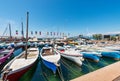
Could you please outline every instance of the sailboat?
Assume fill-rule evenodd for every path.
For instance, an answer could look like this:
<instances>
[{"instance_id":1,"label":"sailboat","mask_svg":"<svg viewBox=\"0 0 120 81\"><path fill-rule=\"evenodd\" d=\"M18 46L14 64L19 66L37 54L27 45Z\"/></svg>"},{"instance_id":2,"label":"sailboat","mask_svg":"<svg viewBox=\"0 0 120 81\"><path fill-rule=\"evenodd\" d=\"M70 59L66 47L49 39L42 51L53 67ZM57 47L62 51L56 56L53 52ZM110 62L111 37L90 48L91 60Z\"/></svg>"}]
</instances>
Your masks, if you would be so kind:
<instances>
[{"instance_id":1,"label":"sailboat","mask_svg":"<svg viewBox=\"0 0 120 81\"><path fill-rule=\"evenodd\" d=\"M29 12L27 12L27 21L26 36L26 50L22 52L22 53L17 56L7 64L5 66L2 70L2 80L5 81L19 81L20 78L29 70L38 62L38 58L39 52L38 48L35 48L37 47L27 49L28 34L28 16Z\"/></svg>"}]
</instances>

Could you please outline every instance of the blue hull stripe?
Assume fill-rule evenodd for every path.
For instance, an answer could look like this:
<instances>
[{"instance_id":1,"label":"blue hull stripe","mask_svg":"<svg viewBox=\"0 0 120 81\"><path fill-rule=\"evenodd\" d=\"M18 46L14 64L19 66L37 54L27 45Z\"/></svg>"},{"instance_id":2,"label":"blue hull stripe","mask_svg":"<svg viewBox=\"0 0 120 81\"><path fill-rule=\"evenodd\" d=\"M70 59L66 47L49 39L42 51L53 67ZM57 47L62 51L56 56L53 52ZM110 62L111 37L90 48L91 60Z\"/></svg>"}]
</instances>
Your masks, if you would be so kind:
<instances>
[{"instance_id":1,"label":"blue hull stripe","mask_svg":"<svg viewBox=\"0 0 120 81\"><path fill-rule=\"evenodd\" d=\"M54 63L49 62L45 60L42 60L45 66L52 70L55 74L56 73L57 67Z\"/></svg>"},{"instance_id":2,"label":"blue hull stripe","mask_svg":"<svg viewBox=\"0 0 120 81\"><path fill-rule=\"evenodd\" d=\"M120 59L120 55L116 52L102 52L102 56L104 56L116 59Z\"/></svg>"},{"instance_id":3,"label":"blue hull stripe","mask_svg":"<svg viewBox=\"0 0 120 81\"><path fill-rule=\"evenodd\" d=\"M94 61L99 61L99 57L93 54L83 54L83 57L86 58L90 59Z\"/></svg>"}]
</instances>

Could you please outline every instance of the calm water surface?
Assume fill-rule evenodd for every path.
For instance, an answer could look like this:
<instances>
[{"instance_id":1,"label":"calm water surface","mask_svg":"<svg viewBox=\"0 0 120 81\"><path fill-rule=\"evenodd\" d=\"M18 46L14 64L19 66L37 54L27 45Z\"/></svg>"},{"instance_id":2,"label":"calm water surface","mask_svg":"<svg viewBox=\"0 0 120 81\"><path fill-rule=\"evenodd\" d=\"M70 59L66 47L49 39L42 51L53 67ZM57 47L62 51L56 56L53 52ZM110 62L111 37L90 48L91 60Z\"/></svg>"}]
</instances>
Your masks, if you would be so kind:
<instances>
[{"instance_id":1,"label":"calm water surface","mask_svg":"<svg viewBox=\"0 0 120 81\"><path fill-rule=\"evenodd\" d=\"M54 75L52 71L45 66L44 65L39 57L38 61L35 66L34 66L26 73L21 77L20 81L63 81L64 78L64 81L68 81L75 78L91 72L106 66L110 64L114 63L117 61L107 58L100 58L100 62L96 63L88 60L83 61L83 65L81 67L76 65L75 63L68 60L62 57L60 61L60 66L59 70L61 73L61 74L60 76L58 71L55 76L55 73ZM14 52L14 56L12 57L19 55L23 50L21 49L19 49ZM6 64L8 62L7 60Z\"/></svg>"}]
</instances>

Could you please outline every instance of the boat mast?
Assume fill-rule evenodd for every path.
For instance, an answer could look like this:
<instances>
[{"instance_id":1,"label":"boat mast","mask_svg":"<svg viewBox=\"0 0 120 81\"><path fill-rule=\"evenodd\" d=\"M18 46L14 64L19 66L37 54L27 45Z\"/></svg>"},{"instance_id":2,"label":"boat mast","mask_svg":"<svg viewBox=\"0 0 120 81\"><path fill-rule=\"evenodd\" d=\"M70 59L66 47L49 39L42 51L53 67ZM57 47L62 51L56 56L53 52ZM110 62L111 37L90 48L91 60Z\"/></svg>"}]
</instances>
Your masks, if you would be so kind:
<instances>
[{"instance_id":1,"label":"boat mast","mask_svg":"<svg viewBox=\"0 0 120 81\"><path fill-rule=\"evenodd\" d=\"M23 27L23 22L21 23L22 27L22 38L24 38L24 34Z\"/></svg>"},{"instance_id":2,"label":"boat mast","mask_svg":"<svg viewBox=\"0 0 120 81\"><path fill-rule=\"evenodd\" d=\"M26 32L26 48L25 59L27 59L27 48L28 36L28 22L29 16L29 12L27 12L27 19Z\"/></svg>"},{"instance_id":3,"label":"boat mast","mask_svg":"<svg viewBox=\"0 0 120 81\"><path fill-rule=\"evenodd\" d=\"M11 26L9 22L9 27L10 37L10 41L12 37L11 34Z\"/></svg>"}]
</instances>

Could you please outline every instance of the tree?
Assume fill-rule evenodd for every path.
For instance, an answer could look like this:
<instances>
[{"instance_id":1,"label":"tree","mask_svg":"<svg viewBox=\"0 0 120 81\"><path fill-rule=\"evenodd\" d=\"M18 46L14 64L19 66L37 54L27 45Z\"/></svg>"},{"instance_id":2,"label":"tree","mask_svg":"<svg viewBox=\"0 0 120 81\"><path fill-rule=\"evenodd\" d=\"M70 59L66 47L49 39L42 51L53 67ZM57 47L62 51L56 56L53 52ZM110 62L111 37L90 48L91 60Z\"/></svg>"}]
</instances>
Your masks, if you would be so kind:
<instances>
[{"instance_id":1,"label":"tree","mask_svg":"<svg viewBox=\"0 0 120 81\"><path fill-rule=\"evenodd\" d=\"M94 33L93 38L97 40L101 40L102 38L102 34L95 34Z\"/></svg>"},{"instance_id":2,"label":"tree","mask_svg":"<svg viewBox=\"0 0 120 81\"><path fill-rule=\"evenodd\" d=\"M111 40L115 40L114 41L116 40L116 36L111 36Z\"/></svg>"}]
</instances>

